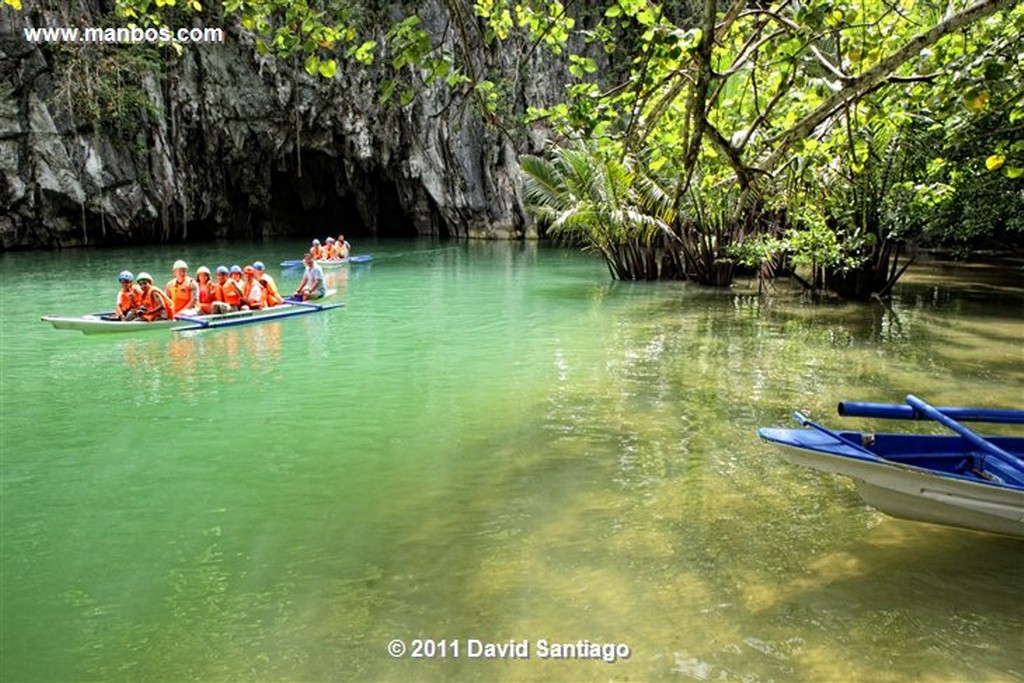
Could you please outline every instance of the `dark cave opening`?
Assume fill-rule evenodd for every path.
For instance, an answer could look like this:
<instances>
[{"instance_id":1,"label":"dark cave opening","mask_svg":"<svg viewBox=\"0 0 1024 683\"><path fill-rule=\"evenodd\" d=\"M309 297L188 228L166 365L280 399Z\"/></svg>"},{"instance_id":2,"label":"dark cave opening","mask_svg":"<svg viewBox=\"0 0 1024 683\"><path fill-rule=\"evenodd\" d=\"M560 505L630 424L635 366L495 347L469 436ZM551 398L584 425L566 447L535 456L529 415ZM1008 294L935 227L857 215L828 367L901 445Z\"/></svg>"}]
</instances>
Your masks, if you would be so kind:
<instances>
[{"instance_id":1,"label":"dark cave opening","mask_svg":"<svg viewBox=\"0 0 1024 683\"><path fill-rule=\"evenodd\" d=\"M283 168L274 167L271 172L269 230L264 231L280 234L312 236L321 238L341 232L356 235L365 235L370 232L359 213L356 197L343 186L339 189L334 168L335 160L325 155L311 152L303 155L301 173L290 164Z\"/></svg>"},{"instance_id":2,"label":"dark cave opening","mask_svg":"<svg viewBox=\"0 0 1024 683\"><path fill-rule=\"evenodd\" d=\"M377 215L378 236L397 237L415 237L418 233L411 218L405 212L396 186L392 181L378 177L374 183L377 193L376 217Z\"/></svg>"},{"instance_id":3,"label":"dark cave opening","mask_svg":"<svg viewBox=\"0 0 1024 683\"><path fill-rule=\"evenodd\" d=\"M380 176L372 177L348 178L339 159L321 152L304 149L301 159L301 176L295 157L289 157L286 163L275 166L271 171L269 214L263 230L264 234L280 234L323 238L341 233L352 236L407 237L417 235L413 222L402 207L398 191L393 182Z\"/></svg>"}]
</instances>

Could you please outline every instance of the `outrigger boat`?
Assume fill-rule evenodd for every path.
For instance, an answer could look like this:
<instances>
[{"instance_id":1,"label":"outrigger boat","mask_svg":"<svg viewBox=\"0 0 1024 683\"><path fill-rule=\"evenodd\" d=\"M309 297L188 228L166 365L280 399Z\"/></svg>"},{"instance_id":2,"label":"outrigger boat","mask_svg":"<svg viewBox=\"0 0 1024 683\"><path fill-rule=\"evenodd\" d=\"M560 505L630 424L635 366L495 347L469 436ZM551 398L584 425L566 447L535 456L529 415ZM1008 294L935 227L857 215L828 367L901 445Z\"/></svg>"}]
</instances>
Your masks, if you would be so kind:
<instances>
[{"instance_id":1,"label":"outrigger boat","mask_svg":"<svg viewBox=\"0 0 1024 683\"><path fill-rule=\"evenodd\" d=\"M227 313L195 316L178 316L175 320L141 321L137 320L127 321L113 320L111 312L90 314L81 316L43 316L41 320L52 324L55 329L80 331L87 334L127 333L166 329L178 332L212 329L264 322L336 309L345 305L341 303L323 304L286 299L286 303L264 309L236 311Z\"/></svg>"},{"instance_id":2,"label":"outrigger boat","mask_svg":"<svg viewBox=\"0 0 1024 683\"><path fill-rule=\"evenodd\" d=\"M314 262L324 268L339 268L345 265L366 263L372 261L372 255L356 255L347 257L340 259L319 259ZM287 268L295 268L304 267L304 261L300 259L295 260L288 260L281 262L281 266Z\"/></svg>"},{"instance_id":3,"label":"outrigger boat","mask_svg":"<svg viewBox=\"0 0 1024 683\"><path fill-rule=\"evenodd\" d=\"M905 405L845 402L839 404L839 415L893 419L931 419L955 432L957 436L886 433L835 432L795 412L794 417L805 429L760 428L759 438L784 448L786 459L792 463L852 478L862 499L868 504L895 517L1014 536L1024 539L1024 437L981 436L960 423L968 421L1024 425L1024 410L947 407L937 408L910 394Z\"/></svg>"}]
</instances>

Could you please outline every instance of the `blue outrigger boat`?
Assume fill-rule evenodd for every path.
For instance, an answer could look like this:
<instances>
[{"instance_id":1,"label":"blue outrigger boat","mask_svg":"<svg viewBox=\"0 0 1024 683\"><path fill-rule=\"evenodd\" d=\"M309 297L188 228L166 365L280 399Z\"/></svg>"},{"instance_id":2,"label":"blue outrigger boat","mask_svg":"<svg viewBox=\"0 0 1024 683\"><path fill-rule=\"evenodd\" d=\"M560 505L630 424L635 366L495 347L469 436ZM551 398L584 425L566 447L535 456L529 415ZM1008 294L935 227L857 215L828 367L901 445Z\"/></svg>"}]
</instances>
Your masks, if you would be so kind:
<instances>
[{"instance_id":1,"label":"blue outrigger boat","mask_svg":"<svg viewBox=\"0 0 1024 683\"><path fill-rule=\"evenodd\" d=\"M981 436L960 423L966 421L1024 425L1024 410L947 407L937 408L912 395L906 397L907 405L845 402L839 404L839 415L891 419L930 419L955 432L956 436L888 433L835 432L795 412L794 417L803 429L760 428L759 438L784 448L786 459L795 464L852 477L864 502L895 517L983 531L1024 538L1024 437Z\"/></svg>"}]
</instances>

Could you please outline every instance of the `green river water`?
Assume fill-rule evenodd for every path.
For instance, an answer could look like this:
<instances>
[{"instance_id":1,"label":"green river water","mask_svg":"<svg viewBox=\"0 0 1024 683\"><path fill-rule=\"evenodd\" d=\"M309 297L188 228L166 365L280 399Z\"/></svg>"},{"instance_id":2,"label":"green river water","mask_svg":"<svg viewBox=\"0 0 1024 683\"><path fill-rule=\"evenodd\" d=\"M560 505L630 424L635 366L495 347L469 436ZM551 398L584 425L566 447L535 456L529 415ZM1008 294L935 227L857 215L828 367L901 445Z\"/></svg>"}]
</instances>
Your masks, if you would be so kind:
<instances>
[{"instance_id":1,"label":"green river water","mask_svg":"<svg viewBox=\"0 0 1024 683\"><path fill-rule=\"evenodd\" d=\"M863 506L850 481L791 466L755 436L758 425L787 425L795 408L838 426L833 405L841 399L899 402L910 392L938 404L1024 405L1024 283L1021 269L915 266L897 289L892 307L811 301L779 292L764 299L749 284L718 292L681 283L615 284L592 257L542 245L387 242L355 245L375 261L332 276L345 309L271 323L206 332L95 336L52 330L38 315L109 309L120 269L149 270L162 283L179 256L196 266L296 259L301 243L281 242L0 255L2 385L0 389L0 677L4 681L619 681L1024 681L1024 542L898 520ZM543 658L543 643L621 644L617 661ZM474 642L527 644L530 659L471 657ZM271 268L283 288L294 287L298 275ZM843 419L852 428L883 429L877 422Z\"/></svg>"}]
</instances>

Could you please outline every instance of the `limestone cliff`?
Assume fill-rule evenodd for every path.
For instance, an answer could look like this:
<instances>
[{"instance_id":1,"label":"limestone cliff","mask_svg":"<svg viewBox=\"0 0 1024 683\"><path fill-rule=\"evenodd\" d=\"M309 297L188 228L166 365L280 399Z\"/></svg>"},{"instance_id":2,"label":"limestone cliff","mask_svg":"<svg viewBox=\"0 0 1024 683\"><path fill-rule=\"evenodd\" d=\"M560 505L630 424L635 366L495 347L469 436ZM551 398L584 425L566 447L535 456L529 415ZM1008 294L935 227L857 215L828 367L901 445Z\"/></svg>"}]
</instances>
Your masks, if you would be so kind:
<instances>
[{"instance_id":1,"label":"limestone cliff","mask_svg":"<svg viewBox=\"0 0 1024 683\"><path fill-rule=\"evenodd\" d=\"M180 55L167 48L36 44L26 41L23 27L97 25L111 10L103 0L78 3L36 2L19 13L0 5L0 249L285 234L322 235L336 232L502 238L532 236L535 232L520 203L516 157L529 143L526 135L519 142L483 118L478 108L438 86L421 89L413 105L385 107L379 103L381 73L375 68L341 67L333 79L309 78L299 62L258 56L245 32L228 24L226 43L187 46ZM558 96L563 69L538 52L524 62L522 56L480 55L498 69L507 68L521 105ZM441 32L447 21L443 3L428 0L421 12L426 28Z\"/></svg>"}]
</instances>

